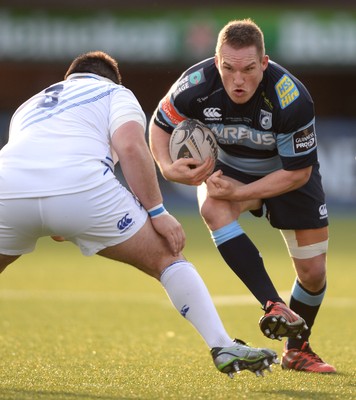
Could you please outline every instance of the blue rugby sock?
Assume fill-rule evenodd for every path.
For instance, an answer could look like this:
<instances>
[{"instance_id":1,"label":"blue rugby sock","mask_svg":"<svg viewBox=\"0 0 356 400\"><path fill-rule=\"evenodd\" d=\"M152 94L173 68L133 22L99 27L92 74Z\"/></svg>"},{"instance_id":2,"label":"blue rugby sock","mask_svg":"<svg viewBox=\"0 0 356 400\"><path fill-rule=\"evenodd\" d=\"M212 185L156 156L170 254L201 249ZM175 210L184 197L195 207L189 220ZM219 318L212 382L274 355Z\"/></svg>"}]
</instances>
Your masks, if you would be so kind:
<instances>
[{"instance_id":1,"label":"blue rugby sock","mask_svg":"<svg viewBox=\"0 0 356 400\"><path fill-rule=\"evenodd\" d=\"M293 286L292 291L290 302L290 308L304 319L308 327L308 329L302 333L302 339L288 339L287 346L288 349L295 348L301 348L302 344L309 339L311 333L311 329L313 325L326 291L326 284L322 289L316 293L313 293L307 290L296 280Z\"/></svg>"},{"instance_id":2,"label":"blue rugby sock","mask_svg":"<svg viewBox=\"0 0 356 400\"><path fill-rule=\"evenodd\" d=\"M218 249L225 261L236 275L238 276L260 303L264 306L268 300L283 302L276 290L264 266L263 260L258 250L245 233L237 221L233 222L217 230L212 232L212 237Z\"/></svg>"}]
</instances>

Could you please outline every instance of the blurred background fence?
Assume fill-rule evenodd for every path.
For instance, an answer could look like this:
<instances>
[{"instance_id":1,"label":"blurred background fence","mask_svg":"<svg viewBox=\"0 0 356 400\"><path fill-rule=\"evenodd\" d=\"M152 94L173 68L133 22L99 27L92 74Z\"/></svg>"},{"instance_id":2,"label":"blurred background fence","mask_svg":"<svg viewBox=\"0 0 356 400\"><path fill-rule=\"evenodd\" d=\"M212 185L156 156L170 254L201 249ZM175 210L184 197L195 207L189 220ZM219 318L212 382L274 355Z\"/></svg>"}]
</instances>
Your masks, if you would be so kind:
<instances>
[{"instance_id":1,"label":"blurred background fence","mask_svg":"<svg viewBox=\"0 0 356 400\"><path fill-rule=\"evenodd\" d=\"M318 136L319 151L324 183L330 207L338 211L356 211L356 1L294 1L249 2L223 1L171 1L167 4L159 1L82 0L42 1L28 1L12 0L7 2L0 1L0 147L6 143L9 120L14 110L28 97L57 80L61 80L70 61L78 54L92 50L104 50L119 60L124 85L133 90L143 107L149 119L160 98L186 67L202 59L213 55L217 33L225 23L232 19L249 17L256 21L264 31L267 52L273 60L285 66L305 84L314 98L317 117L316 123ZM191 207L195 202L195 189L161 181L166 199L174 207Z\"/></svg>"}]
</instances>

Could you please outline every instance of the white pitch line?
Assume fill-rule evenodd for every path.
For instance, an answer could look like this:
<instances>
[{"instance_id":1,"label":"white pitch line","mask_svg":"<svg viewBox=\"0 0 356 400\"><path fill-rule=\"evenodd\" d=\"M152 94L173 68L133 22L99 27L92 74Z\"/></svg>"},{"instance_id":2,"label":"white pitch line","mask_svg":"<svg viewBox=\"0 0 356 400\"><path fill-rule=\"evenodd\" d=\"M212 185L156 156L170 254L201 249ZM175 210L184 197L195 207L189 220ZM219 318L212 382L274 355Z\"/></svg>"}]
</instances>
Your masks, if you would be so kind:
<instances>
[{"instance_id":1,"label":"white pitch line","mask_svg":"<svg viewBox=\"0 0 356 400\"><path fill-rule=\"evenodd\" d=\"M116 292L98 292L66 290L34 290L12 289L0 289L0 300L26 300L31 299L35 300L78 301L110 301L117 302L122 301L134 303L160 304L165 305L169 304L169 299L165 297L164 293L160 294L139 292L124 293ZM258 301L250 294L244 295L213 295L212 298L216 306L257 305L259 305ZM324 304L326 306L341 308L342 307L352 307L356 306L356 298L348 297L326 297ZM283 291L279 293L283 299L288 303L290 292Z\"/></svg>"}]
</instances>

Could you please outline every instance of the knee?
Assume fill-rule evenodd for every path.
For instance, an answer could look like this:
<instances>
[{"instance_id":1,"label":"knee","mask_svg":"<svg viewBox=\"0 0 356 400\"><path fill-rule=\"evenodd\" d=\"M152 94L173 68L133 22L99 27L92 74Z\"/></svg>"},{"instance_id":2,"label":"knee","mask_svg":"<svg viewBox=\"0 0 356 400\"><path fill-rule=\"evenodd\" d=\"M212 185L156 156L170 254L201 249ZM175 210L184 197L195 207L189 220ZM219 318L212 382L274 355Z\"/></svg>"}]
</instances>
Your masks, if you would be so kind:
<instances>
[{"instance_id":1,"label":"knee","mask_svg":"<svg viewBox=\"0 0 356 400\"><path fill-rule=\"evenodd\" d=\"M316 292L320 290L325 286L326 280L326 258L325 254L309 259L299 260L294 259L294 261L298 277L302 285L308 290L312 292Z\"/></svg>"},{"instance_id":2,"label":"knee","mask_svg":"<svg viewBox=\"0 0 356 400\"><path fill-rule=\"evenodd\" d=\"M209 225L213 222L216 217L216 214L214 214L212 209L211 202L207 200L201 205L200 210L200 214L202 218L203 218L207 225Z\"/></svg>"},{"instance_id":3,"label":"knee","mask_svg":"<svg viewBox=\"0 0 356 400\"><path fill-rule=\"evenodd\" d=\"M232 222L232 221L237 219L240 213L236 208L237 207L233 208L229 201L221 200L216 200L208 198L200 205L200 214L206 224L210 230L215 230Z\"/></svg>"}]
</instances>

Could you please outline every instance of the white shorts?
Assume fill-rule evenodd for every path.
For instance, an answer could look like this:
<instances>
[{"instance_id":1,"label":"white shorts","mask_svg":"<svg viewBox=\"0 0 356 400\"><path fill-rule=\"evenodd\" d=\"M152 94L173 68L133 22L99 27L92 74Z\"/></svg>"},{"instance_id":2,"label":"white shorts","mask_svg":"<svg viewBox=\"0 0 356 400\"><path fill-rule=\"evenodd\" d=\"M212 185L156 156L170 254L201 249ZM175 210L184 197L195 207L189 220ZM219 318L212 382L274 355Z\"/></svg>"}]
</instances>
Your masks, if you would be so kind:
<instances>
[{"instance_id":1,"label":"white shorts","mask_svg":"<svg viewBox=\"0 0 356 400\"><path fill-rule=\"evenodd\" d=\"M0 199L0 253L8 255L19 255L33 251L39 237L56 235L64 237L78 246L84 255L90 256L107 247L122 243L131 237L142 228L147 218L147 213L137 199L123 186L114 179L94 189L78 193L49 197L17 199Z\"/></svg>"}]
</instances>

